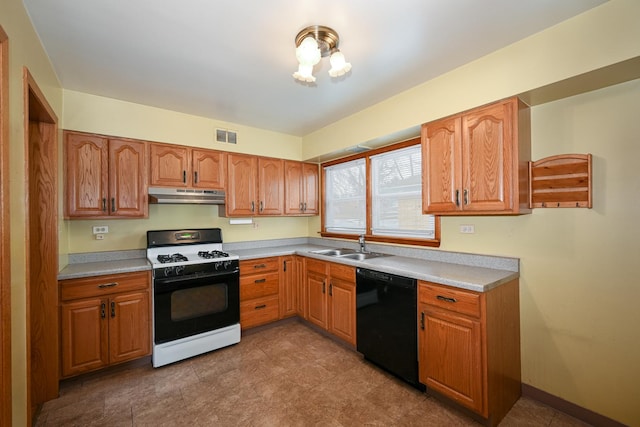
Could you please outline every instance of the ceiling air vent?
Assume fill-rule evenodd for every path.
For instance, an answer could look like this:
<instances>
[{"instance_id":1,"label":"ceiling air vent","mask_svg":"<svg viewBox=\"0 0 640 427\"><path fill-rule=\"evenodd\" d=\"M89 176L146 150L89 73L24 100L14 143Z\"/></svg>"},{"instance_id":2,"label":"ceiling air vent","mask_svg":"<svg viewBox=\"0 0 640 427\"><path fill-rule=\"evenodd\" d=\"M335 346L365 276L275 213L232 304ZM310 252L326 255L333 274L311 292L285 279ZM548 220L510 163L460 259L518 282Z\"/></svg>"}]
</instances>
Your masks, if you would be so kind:
<instances>
[{"instance_id":1,"label":"ceiling air vent","mask_svg":"<svg viewBox=\"0 0 640 427\"><path fill-rule=\"evenodd\" d=\"M237 132L223 129L216 129L216 140L217 142L226 143L236 144L237 142Z\"/></svg>"}]
</instances>

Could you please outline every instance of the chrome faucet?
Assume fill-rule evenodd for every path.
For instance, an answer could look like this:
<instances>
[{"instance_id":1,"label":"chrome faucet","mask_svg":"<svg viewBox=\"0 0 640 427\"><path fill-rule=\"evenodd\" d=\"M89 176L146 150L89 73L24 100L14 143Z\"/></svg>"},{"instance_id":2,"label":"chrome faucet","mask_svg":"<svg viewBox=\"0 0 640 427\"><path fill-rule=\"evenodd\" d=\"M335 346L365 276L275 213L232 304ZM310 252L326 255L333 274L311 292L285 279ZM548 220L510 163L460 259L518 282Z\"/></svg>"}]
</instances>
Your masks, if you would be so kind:
<instances>
[{"instance_id":1,"label":"chrome faucet","mask_svg":"<svg viewBox=\"0 0 640 427\"><path fill-rule=\"evenodd\" d=\"M362 252L362 253L366 252L365 241L365 236L366 235L363 234L359 235L359 239L358 239L360 247L360 252Z\"/></svg>"}]
</instances>

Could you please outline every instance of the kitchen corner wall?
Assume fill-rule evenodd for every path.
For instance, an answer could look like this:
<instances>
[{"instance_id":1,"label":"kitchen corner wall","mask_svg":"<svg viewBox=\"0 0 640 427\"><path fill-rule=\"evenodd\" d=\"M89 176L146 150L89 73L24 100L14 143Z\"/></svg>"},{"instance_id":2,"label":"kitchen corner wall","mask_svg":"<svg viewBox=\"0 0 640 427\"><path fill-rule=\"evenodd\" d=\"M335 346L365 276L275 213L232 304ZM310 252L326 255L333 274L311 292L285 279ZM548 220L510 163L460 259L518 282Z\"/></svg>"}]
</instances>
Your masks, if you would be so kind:
<instances>
[{"instance_id":1,"label":"kitchen corner wall","mask_svg":"<svg viewBox=\"0 0 640 427\"><path fill-rule=\"evenodd\" d=\"M172 143L232 152L237 152L296 160L301 160L301 138L289 135L227 123L205 118L73 91L64 90L64 114L61 127L67 129L160 142ZM223 229L224 242L231 242L308 236L308 217L256 217L252 225L229 225L229 219L218 216L218 206L192 205L150 205L149 219L89 220L64 220L68 230L66 246L68 253L77 253L146 248L146 230L197 227L219 227ZM230 144L214 142L215 128L231 129L238 132L238 144ZM91 232L94 225L109 225L109 231L104 240L95 240Z\"/></svg>"}]
</instances>

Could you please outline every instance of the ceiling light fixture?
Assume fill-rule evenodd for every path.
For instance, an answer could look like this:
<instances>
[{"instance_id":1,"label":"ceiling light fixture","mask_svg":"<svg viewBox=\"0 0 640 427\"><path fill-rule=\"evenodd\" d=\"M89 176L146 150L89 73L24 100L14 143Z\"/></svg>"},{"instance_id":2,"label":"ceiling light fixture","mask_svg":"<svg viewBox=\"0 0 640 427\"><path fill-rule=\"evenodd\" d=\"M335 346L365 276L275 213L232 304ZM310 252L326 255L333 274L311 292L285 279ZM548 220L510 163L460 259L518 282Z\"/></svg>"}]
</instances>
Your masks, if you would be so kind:
<instances>
[{"instance_id":1,"label":"ceiling light fixture","mask_svg":"<svg viewBox=\"0 0 640 427\"><path fill-rule=\"evenodd\" d=\"M301 81L311 83L317 81L313 74L313 67L320 62L321 57L325 57L330 55L330 62L332 67L329 71L330 77L339 77L350 71L352 67L350 63L346 62L344 55L338 48L339 41L339 37L336 31L328 27L313 25L305 28L298 33L295 39L296 49L296 57L299 63L298 70L293 73L293 77Z\"/></svg>"}]
</instances>

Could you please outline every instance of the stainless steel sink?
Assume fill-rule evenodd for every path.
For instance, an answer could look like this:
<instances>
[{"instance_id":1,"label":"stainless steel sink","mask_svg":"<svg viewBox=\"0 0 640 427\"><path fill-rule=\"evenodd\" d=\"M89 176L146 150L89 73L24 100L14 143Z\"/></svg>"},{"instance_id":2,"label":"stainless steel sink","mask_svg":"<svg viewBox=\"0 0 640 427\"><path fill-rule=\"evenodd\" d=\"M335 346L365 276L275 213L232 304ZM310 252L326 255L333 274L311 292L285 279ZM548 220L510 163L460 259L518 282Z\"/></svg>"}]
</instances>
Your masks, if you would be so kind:
<instances>
[{"instance_id":1,"label":"stainless steel sink","mask_svg":"<svg viewBox=\"0 0 640 427\"><path fill-rule=\"evenodd\" d=\"M354 253L342 255L338 256L341 258L353 259L354 260L361 261L369 259L381 257L388 256L387 254L375 253L370 252L368 253L364 253L356 252Z\"/></svg>"},{"instance_id":2,"label":"stainless steel sink","mask_svg":"<svg viewBox=\"0 0 640 427\"><path fill-rule=\"evenodd\" d=\"M339 248L337 249L330 249L314 251L312 252L314 253L322 255L331 256L343 256L347 254L352 254L356 253L356 250L347 248Z\"/></svg>"}]
</instances>

